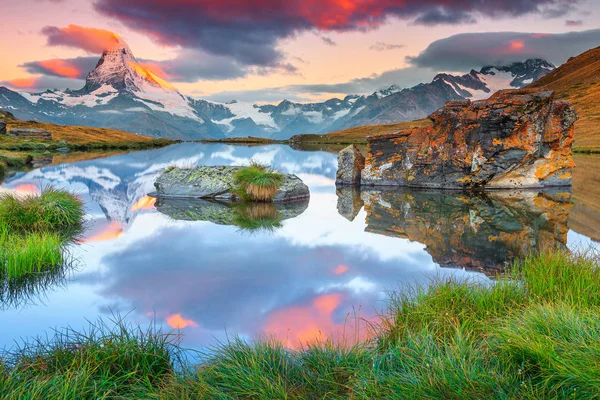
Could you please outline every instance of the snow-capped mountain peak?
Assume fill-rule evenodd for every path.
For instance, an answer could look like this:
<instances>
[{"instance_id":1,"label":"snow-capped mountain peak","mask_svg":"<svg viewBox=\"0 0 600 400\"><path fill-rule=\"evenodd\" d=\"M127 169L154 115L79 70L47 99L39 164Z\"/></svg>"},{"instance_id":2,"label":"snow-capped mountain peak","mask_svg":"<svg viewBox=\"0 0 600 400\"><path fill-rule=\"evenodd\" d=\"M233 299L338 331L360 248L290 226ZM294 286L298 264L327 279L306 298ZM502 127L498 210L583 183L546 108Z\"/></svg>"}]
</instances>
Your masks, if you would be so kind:
<instances>
[{"instance_id":1,"label":"snow-capped mountain peak","mask_svg":"<svg viewBox=\"0 0 600 400\"><path fill-rule=\"evenodd\" d=\"M434 82L442 82L449 86L461 97L473 100L478 100L487 98L497 91L502 89L515 88L521 88L544 76L555 68L551 63L541 59L529 59L523 62L517 62L504 66L487 66L478 71L473 70L468 74L460 76L447 74L439 74L434 78Z\"/></svg>"},{"instance_id":2,"label":"snow-capped mountain peak","mask_svg":"<svg viewBox=\"0 0 600 400\"><path fill-rule=\"evenodd\" d=\"M171 84L157 76L140 65L127 44L124 40L118 38L118 44L110 49L104 51L94 70L89 73L86 79L86 84L83 89L86 93L90 93L105 85L112 86L116 91L144 92L147 86L176 92L176 89Z\"/></svg>"},{"instance_id":3,"label":"snow-capped mountain peak","mask_svg":"<svg viewBox=\"0 0 600 400\"><path fill-rule=\"evenodd\" d=\"M94 126L118 129L145 135L181 139L188 139L254 136L287 139L294 135L306 133L323 133L363 125L387 124L423 118L443 105L446 101L466 98L475 100L489 97L495 91L512 87L522 87L546 74L554 68L552 64L536 59L504 66L491 66L463 75L439 74L431 83L422 83L411 88L394 85L367 95L349 95L341 99L336 98L314 103L298 103L285 100L273 105L260 105L244 102L220 103L182 95L175 87L140 64L125 41L119 38L112 47L103 52L95 68L87 76L85 86L79 90L56 90L39 93L15 92L0 86L0 108L11 110L18 118L31 119L64 124Z\"/></svg>"}]
</instances>

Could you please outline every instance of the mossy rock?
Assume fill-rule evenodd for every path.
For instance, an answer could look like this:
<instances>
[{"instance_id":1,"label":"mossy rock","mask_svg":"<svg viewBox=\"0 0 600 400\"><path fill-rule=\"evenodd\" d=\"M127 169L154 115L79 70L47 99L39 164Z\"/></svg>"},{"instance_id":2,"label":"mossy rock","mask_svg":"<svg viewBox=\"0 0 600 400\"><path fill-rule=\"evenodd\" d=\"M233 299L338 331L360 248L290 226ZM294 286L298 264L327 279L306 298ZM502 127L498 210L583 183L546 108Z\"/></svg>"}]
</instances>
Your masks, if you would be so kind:
<instances>
[{"instance_id":1,"label":"mossy rock","mask_svg":"<svg viewBox=\"0 0 600 400\"><path fill-rule=\"evenodd\" d=\"M199 166L192 168L169 168L155 181L156 192L152 194L159 198L202 199L212 199L230 201L237 199L234 174L244 167L220 166ZM273 202L286 202L309 198L310 194L308 187L304 184L300 178L292 174L284 174L284 179L272 199Z\"/></svg>"}]
</instances>

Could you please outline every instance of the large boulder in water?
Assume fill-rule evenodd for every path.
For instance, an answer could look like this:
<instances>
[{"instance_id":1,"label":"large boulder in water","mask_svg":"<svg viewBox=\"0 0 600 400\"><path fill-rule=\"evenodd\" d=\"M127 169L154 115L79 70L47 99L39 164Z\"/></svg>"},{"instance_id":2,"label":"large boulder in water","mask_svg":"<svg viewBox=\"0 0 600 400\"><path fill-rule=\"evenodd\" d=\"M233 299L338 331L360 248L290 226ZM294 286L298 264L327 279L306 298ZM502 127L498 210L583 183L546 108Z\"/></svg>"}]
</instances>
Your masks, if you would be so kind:
<instances>
[{"instance_id":1,"label":"large boulder in water","mask_svg":"<svg viewBox=\"0 0 600 400\"><path fill-rule=\"evenodd\" d=\"M369 137L365 167L361 175L361 184L373 186L397 186L458 189L471 188L534 188L570 185L574 165L571 146L573 142L574 124L577 119L576 112L568 102L555 100L553 92L536 89L499 91L487 100L472 102L468 100L447 102L446 106L430 115L433 126L394 133Z\"/></svg>"},{"instance_id":2,"label":"large boulder in water","mask_svg":"<svg viewBox=\"0 0 600 400\"><path fill-rule=\"evenodd\" d=\"M342 149L338 155L338 169L336 177L336 185L359 185L361 181L361 173L365 165L365 160L358 148L354 144Z\"/></svg>"},{"instance_id":3,"label":"large boulder in water","mask_svg":"<svg viewBox=\"0 0 600 400\"><path fill-rule=\"evenodd\" d=\"M230 201L235 199L234 189L235 191L234 173L244 167L220 166L199 166L192 168L172 168L165 171L155 182L156 192L152 194L159 198L182 198L213 199ZM273 197L272 202L282 202L299 200L309 198L310 194L308 187L294 174L285 174L283 182Z\"/></svg>"}]
</instances>

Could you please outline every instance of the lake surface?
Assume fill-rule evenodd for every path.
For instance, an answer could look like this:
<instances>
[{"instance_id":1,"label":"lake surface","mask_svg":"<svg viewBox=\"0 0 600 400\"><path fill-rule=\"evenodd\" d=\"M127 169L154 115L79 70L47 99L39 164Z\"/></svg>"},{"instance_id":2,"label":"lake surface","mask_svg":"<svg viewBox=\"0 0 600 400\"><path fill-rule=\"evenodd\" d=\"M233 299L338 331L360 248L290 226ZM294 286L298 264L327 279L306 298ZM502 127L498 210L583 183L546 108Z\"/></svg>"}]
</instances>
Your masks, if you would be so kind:
<instances>
[{"instance_id":1,"label":"lake surface","mask_svg":"<svg viewBox=\"0 0 600 400\"><path fill-rule=\"evenodd\" d=\"M77 263L67 274L17 288L4 288L0 296L0 347L10 347L15 341L67 326L77 329L88 326L86 321L119 313L130 321L148 326L153 320L166 329L175 328L181 330L185 347L200 348L235 334L250 339L259 335L276 335L291 347L316 338L342 334L351 338L364 332L355 321L369 321L385 308L387 292L449 276L487 281L513 257L548 246L584 249L597 246L600 235L600 156L578 156L573 191L496 192L485 194L407 190L336 190L334 182L337 165L336 154L323 151L301 151L282 145L252 147L182 143L171 147L44 167L8 178L1 187L27 193L47 184L77 192L85 202L88 219L81 243L70 248ZM311 188L311 201L280 209L267 207L239 210L200 201L157 201L147 196L158 173L169 165L242 165L253 159L271 165L282 172L295 173ZM255 221L268 222L265 229L253 229Z\"/></svg>"}]
</instances>

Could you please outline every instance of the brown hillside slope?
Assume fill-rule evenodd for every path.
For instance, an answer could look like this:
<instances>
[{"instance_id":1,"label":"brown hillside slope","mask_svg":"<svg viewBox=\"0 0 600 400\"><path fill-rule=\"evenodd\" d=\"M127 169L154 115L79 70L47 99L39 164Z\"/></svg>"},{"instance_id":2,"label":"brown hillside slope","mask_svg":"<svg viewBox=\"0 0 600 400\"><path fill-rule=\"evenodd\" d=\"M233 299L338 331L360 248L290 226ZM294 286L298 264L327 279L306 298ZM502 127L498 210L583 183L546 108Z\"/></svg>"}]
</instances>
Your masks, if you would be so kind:
<instances>
[{"instance_id":1,"label":"brown hillside slope","mask_svg":"<svg viewBox=\"0 0 600 400\"><path fill-rule=\"evenodd\" d=\"M67 126L44 123L33 121L25 121L14 119L6 119L9 135L12 128L30 128L49 131L52 136L52 141L25 140L7 135L0 136L0 149L17 150L35 148L37 144L47 148L70 146L75 149L113 148L124 149L147 148L157 146L163 146L174 142L163 139L157 139L110 129L75 126Z\"/></svg>"},{"instance_id":2,"label":"brown hillside slope","mask_svg":"<svg viewBox=\"0 0 600 400\"><path fill-rule=\"evenodd\" d=\"M289 141L300 143L340 143L344 144L355 143L366 143L366 137L369 136L396 132L402 130L429 126L432 122L428 119L422 119L408 122L400 122L395 124L353 127L327 134L306 134L293 136Z\"/></svg>"},{"instance_id":3,"label":"brown hillside slope","mask_svg":"<svg viewBox=\"0 0 600 400\"><path fill-rule=\"evenodd\" d=\"M576 124L574 149L579 150L589 150L600 151L600 46L571 59L566 63L547 75L529 86L534 88L543 87L554 90L558 98L565 99L571 101L579 114L580 119Z\"/></svg>"}]
</instances>

